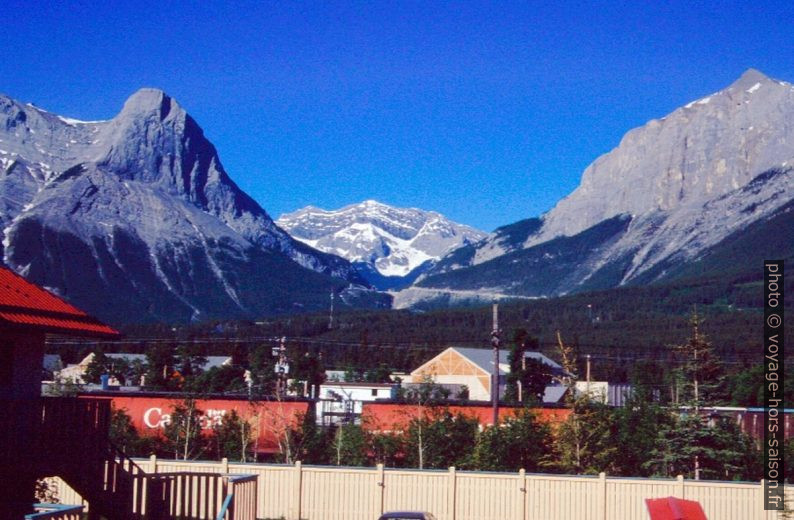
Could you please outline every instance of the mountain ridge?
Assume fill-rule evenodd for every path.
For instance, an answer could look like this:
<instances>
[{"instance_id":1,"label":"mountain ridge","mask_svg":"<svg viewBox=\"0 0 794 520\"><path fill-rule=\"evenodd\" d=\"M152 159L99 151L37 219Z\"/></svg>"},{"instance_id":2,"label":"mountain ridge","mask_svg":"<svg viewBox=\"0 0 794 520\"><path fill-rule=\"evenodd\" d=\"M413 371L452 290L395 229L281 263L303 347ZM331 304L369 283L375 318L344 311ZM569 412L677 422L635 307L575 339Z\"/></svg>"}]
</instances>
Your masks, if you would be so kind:
<instances>
[{"instance_id":1,"label":"mountain ridge","mask_svg":"<svg viewBox=\"0 0 794 520\"><path fill-rule=\"evenodd\" d=\"M295 240L277 226L264 209L237 186L224 169L214 145L206 139L200 126L177 102L159 89L141 89L132 95L113 119L87 123L63 117L0 95L0 221L3 263L108 321L135 319L190 320L290 311L295 307L325 307L329 291L351 290L361 297L365 282L348 261L314 250ZM129 303L112 299L114 286L120 283L131 293ZM79 280L81 274L91 280L94 295L83 289ZM251 265L259 265L251 285L242 273L251 271ZM265 299L252 293L271 292ZM159 309L158 315L146 309Z\"/></svg>"},{"instance_id":2,"label":"mountain ridge","mask_svg":"<svg viewBox=\"0 0 794 520\"><path fill-rule=\"evenodd\" d=\"M579 186L538 219L531 219L502 227L475 245L450 253L416 281L417 288L471 290L482 284L492 291L525 296L554 296L584 290L664 279L667 273L656 266L693 261L728 236L775 212L789 201L794 187L794 85L769 78L752 68L726 88L692 102L627 133L615 149L597 158L584 172ZM565 272L581 272L581 279L566 282L551 290L541 282L520 292L510 291L517 281L507 265L497 268L507 257L526 262L546 245L561 238L576 238L598 224L619 217L631 219L629 224L605 249L597 240L578 262L572 259L563 264ZM488 272L488 284L465 271Z\"/></svg>"},{"instance_id":3,"label":"mountain ridge","mask_svg":"<svg viewBox=\"0 0 794 520\"><path fill-rule=\"evenodd\" d=\"M340 256L356 264L364 277L383 288L391 283L409 282L436 260L451 250L463 245L480 240L486 234L471 227L451 221L439 213L415 208L398 208L370 199L359 203L348 205L336 210L326 210L310 206L283 215L275 222L295 238L323 251Z\"/></svg>"}]
</instances>

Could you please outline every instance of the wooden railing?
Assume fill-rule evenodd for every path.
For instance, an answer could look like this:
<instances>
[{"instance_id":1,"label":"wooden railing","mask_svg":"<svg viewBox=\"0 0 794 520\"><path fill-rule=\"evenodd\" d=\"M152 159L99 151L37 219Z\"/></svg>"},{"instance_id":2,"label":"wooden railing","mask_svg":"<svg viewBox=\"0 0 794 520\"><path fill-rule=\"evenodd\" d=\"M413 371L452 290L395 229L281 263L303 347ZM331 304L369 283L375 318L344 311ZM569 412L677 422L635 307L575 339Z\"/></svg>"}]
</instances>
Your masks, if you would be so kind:
<instances>
[{"instance_id":1,"label":"wooden railing","mask_svg":"<svg viewBox=\"0 0 794 520\"><path fill-rule=\"evenodd\" d=\"M257 475L228 475L213 473L178 472L172 473L141 474L136 477L134 505L136 515L151 520L174 518L186 518L206 520L256 520Z\"/></svg>"},{"instance_id":2,"label":"wooden railing","mask_svg":"<svg viewBox=\"0 0 794 520\"><path fill-rule=\"evenodd\" d=\"M145 472L133 461L122 452L114 447L110 446L111 453L102 462L103 466L102 479L102 490L107 497L134 518L143 510L142 500Z\"/></svg>"},{"instance_id":3,"label":"wooden railing","mask_svg":"<svg viewBox=\"0 0 794 520\"><path fill-rule=\"evenodd\" d=\"M38 512L26 515L24 520L82 520L83 505L74 505L48 504L40 503L34 505L34 509Z\"/></svg>"},{"instance_id":4,"label":"wooden railing","mask_svg":"<svg viewBox=\"0 0 794 520\"><path fill-rule=\"evenodd\" d=\"M57 397L23 401L0 401L0 413L17 414L19 427L6 434L0 428L0 469L17 467L24 462L39 475L58 475L89 502L90 511L112 518L136 520L141 519L154 520L176 518L216 520L224 507L222 520L256 520L257 476L191 472L149 473L112 445L108 438L111 414L110 400ZM72 520L70 516L57 516L63 513L52 509L42 514L56 516L32 516L36 519Z\"/></svg>"},{"instance_id":5,"label":"wooden railing","mask_svg":"<svg viewBox=\"0 0 794 520\"><path fill-rule=\"evenodd\" d=\"M229 480L230 492L226 497L222 509L215 520L256 520L257 496L257 475L239 475L233 476L229 475Z\"/></svg>"}]
</instances>

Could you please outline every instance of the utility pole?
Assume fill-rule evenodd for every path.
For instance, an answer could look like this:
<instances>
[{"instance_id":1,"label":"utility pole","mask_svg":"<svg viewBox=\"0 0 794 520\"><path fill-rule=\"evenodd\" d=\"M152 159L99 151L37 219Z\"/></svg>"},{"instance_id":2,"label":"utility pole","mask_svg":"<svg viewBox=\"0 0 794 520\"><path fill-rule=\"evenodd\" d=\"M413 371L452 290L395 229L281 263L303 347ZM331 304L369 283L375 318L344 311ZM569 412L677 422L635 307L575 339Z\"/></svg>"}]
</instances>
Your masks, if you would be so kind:
<instances>
[{"instance_id":1,"label":"utility pole","mask_svg":"<svg viewBox=\"0 0 794 520\"><path fill-rule=\"evenodd\" d=\"M275 367L278 376L277 389L277 396L280 400L284 398L286 394L286 383L289 366L287 362L286 349L286 337L282 337L279 342L279 346L277 351L278 361Z\"/></svg>"},{"instance_id":2,"label":"utility pole","mask_svg":"<svg viewBox=\"0 0 794 520\"><path fill-rule=\"evenodd\" d=\"M494 365L492 377L491 391L492 397L493 419L493 424L495 427L498 423L499 397L499 357L500 335L498 324L498 303L493 303L493 329L491 333L491 340L493 348L494 358Z\"/></svg>"}]
</instances>

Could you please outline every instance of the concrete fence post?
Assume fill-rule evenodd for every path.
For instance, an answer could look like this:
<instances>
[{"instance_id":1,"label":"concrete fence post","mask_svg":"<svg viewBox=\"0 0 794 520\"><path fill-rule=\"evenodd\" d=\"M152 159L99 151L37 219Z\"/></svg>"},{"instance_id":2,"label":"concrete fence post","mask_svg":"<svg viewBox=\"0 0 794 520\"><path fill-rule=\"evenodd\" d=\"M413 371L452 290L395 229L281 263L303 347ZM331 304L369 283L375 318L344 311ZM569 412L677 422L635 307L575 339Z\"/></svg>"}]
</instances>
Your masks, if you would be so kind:
<instances>
[{"instance_id":1,"label":"concrete fence post","mask_svg":"<svg viewBox=\"0 0 794 520\"><path fill-rule=\"evenodd\" d=\"M522 467L519 471L519 487L520 495L522 503L521 505L522 517L521 515L522 520L527 520L527 510L528 492L527 488L526 471Z\"/></svg>"},{"instance_id":2,"label":"concrete fence post","mask_svg":"<svg viewBox=\"0 0 794 520\"><path fill-rule=\"evenodd\" d=\"M606 472L599 472L599 490L601 518L603 520L608 520L607 513L607 489Z\"/></svg>"},{"instance_id":3,"label":"concrete fence post","mask_svg":"<svg viewBox=\"0 0 794 520\"><path fill-rule=\"evenodd\" d=\"M676 488L676 494L677 498L684 499L685 497L685 488L684 479L683 475L679 475L675 478L677 479Z\"/></svg>"},{"instance_id":4,"label":"concrete fence post","mask_svg":"<svg viewBox=\"0 0 794 520\"><path fill-rule=\"evenodd\" d=\"M385 502L385 469L384 464L378 463L376 467L377 475L377 484L380 489L380 514L382 515L385 511L384 512Z\"/></svg>"},{"instance_id":5,"label":"concrete fence post","mask_svg":"<svg viewBox=\"0 0 794 520\"><path fill-rule=\"evenodd\" d=\"M229 473L229 469L228 458L224 457L221 459L220 466L222 475L223 474L227 474Z\"/></svg>"},{"instance_id":6,"label":"concrete fence post","mask_svg":"<svg viewBox=\"0 0 794 520\"><path fill-rule=\"evenodd\" d=\"M294 466L293 489L293 501L291 515L292 520L301 520L301 507L302 485L302 461L296 461Z\"/></svg>"},{"instance_id":7,"label":"concrete fence post","mask_svg":"<svg viewBox=\"0 0 794 520\"><path fill-rule=\"evenodd\" d=\"M449 516L450 520L456 520L456 485L457 487L456 468L452 465L449 469L449 474L448 509L450 517Z\"/></svg>"},{"instance_id":8,"label":"concrete fence post","mask_svg":"<svg viewBox=\"0 0 794 520\"><path fill-rule=\"evenodd\" d=\"M759 507L764 508L765 500L765 496L764 489L765 479L760 479L760 486L758 495ZM774 518L777 520L781 517L778 512L775 512Z\"/></svg>"},{"instance_id":9,"label":"concrete fence post","mask_svg":"<svg viewBox=\"0 0 794 520\"><path fill-rule=\"evenodd\" d=\"M143 481L139 481L139 488L138 492L142 495L141 506L144 512L148 511L151 490L150 487L151 482L147 479ZM149 461L148 473L155 474L157 473L157 455L151 454Z\"/></svg>"}]
</instances>

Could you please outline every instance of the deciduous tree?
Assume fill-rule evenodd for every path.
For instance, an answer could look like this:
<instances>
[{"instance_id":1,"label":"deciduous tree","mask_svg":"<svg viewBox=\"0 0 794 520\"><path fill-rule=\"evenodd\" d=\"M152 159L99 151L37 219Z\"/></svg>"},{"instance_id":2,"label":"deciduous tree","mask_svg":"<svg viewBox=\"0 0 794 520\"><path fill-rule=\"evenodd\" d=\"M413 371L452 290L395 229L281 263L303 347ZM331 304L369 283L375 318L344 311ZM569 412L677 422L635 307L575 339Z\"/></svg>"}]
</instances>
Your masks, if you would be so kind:
<instances>
[{"instance_id":1,"label":"deciduous tree","mask_svg":"<svg viewBox=\"0 0 794 520\"><path fill-rule=\"evenodd\" d=\"M473 456L473 467L478 470L493 471L515 471L522 469L532 472L540 471L549 466L553 441L551 431L548 425L538 422L536 414L524 408L514 416L505 418L498 426L485 429L479 435Z\"/></svg>"}]
</instances>

